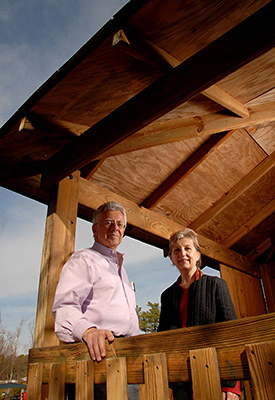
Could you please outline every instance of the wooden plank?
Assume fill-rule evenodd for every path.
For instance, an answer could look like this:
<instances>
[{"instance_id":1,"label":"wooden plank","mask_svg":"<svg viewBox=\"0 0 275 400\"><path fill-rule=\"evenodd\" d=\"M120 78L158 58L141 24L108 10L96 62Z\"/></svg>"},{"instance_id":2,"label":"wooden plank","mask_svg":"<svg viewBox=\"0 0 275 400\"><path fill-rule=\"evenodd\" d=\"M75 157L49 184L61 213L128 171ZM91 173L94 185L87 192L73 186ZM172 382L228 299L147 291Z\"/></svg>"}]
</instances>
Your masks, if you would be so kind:
<instances>
[{"instance_id":1,"label":"wooden plank","mask_svg":"<svg viewBox=\"0 0 275 400\"><path fill-rule=\"evenodd\" d=\"M237 198L270 170L275 164L275 151L269 156L268 156L260 163L247 175L243 178L231 189L220 198L213 206L208 209L189 225L189 228L196 230L200 229L204 225L211 219L212 219L229 205Z\"/></svg>"},{"instance_id":2,"label":"wooden plank","mask_svg":"<svg viewBox=\"0 0 275 400\"><path fill-rule=\"evenodd\" d=\"M275 336L275 312L264 315L219 323L212 325L194 327L124 338L115 339L114 344L117 356L127 358L127 367L128 383L144 383L143 365L144 361L143 354L166 353L167 357L169 382L190 381L191 373L189 359L189 350L194 349L199 349L210 347L216 348L220 365L220 375L222 380L250 379L248 364L245 354L245 344L262 342L273 341ZM49 365L57 359L61 361L66 361L66 382L74 383L76 363L79 360L90 360L90 356L85 343L75 343L51 347L30 349L29 356L30 363L44 363L43 382L48 382L49 376ZM94 364L95 372L95 383L104 383L106 379L106 362ZM113 351L106 342L107 358L113 358Z\"/></svg>"},{"instance_id":3,"label":"wooden plank","mask_svg":"<svg viewBox=\"0 0 275 400\"><path fill-rule=\"evenodd\" d=\"M167 369L167 361L166 354L162 353L154 354L144 355L144 374L145 386L146 398L152 400L168 400L169 398L168 374Z\"/></svg>"},{"instance_id":4,"label":"wooden plank","mask_svg":"<svg viewBox=\"0 0 275 400\"><path fill-rule=\"evenodd\" d=\"M66 363L63 362L59 363L54 363L51 365L49 381L49 395L48 399L51 400L60 400L65 398L65 364Z\"/></svg>"},{"instance_id":5,"label":"wooden plank","mask_svg":"<svg viewBox=\"0 0 275 400\"><path fill-rule=\"evenodd\" d=\"M145 384L140 384L139 387L139 400L147 400L146 393L146 391Z\"/></svg>"},{"instance_id":6,"label":"wooden plank","mask_svg":"<svg viewBox=\"0 0 275 400\"><path fill-rule=\"evenodd\" d=\"M221 383L219 371L219 367L216 349L214 348L207 348L203 349L195 350L190 350L190 360L192 379L193 395L196 400L219 400L222 398Z\"/></svg>"},{"instance_id":7,"label":"wooden plank","mask_svg":"<svg viewBox=\"0 0 275 400\"><path fill-rule=\"evenodd\" d=\"M230 247L235 243L237 242L243 237L250 231L267 218L275 211L275 199L268 204L259 212L247 221L247 222L225 239L222 242L225 246Z\"/></svg>"},{"instance_id":8,"label":"wooden plank","mask_svg":"<svg viewBox=\"0 0 275 400\"><path fill-rule=\"evenodd\" d=\"M220 270L221 276L227 283L231 296L236 312L238 318L241 318L265 314L266 312L265 304L262 291L261 283L259 278L248 275L239 271L235 271L228 267L224 265L220 265Z\"/></svg>"},{"instance_id":9,"label":"wooden plank","mask_svg":"<svg viewBox=\"0 0 275 400\"><path fill-rule=\"evenodd\" d=\"M107 400L128 400L127 381L127 369L126 358L122 357L118 358L110 358L106 359L106 370L107 392Z\"/></svg>"},{"instance_id":10,"label":"wooden plank","mask_svg":"<svg viewBox=\"0 0 275 400\"><path fill-rule=\"evenodd\" d=\"M267 343L258 343L247 345L245 346L251 375L251 379L254 390L255 400L269 400L274 398L275 388L275 345L274 341Z\"/></svg>"},{"instance_id":11,"label":"wooden plank","mask_svg":"<svg viewBox=\"0 0 275 400\"><path fill-rule=\"evenodd\" d=\"M231 30L223 35L181 64L172 71L155 82L112 112L54 155L47 163L42 179L42 186L50 187L71 173L97 158L100 154L181 104L207 88L245 64L264 53L274 46L275 40L275 35L272 16L274 12L274 4L271 2ZM216 62L217 57L221 62ZM254 26L258 27L257 32Z\"/></svg>"},{"instance_id":12,"label":"wooden plank","mask_svg":"<svg viewBox=\"0 0 275 400\"><path fill-rule=\"evenodd\" d=\"M28 367L28 387L27 385L28 400L41 400L42 379L43 373L43 364L39 363L30 363Z\"/></svg>"},{"instance_id":13,"label":"wooden plank","mask_svg":"<svg viewBox=\"0 0 275 400\"><path fill-rule=\"evenodd\" d=\"M148 208L152 208L164 198L167 194L171 192L174 187L178 184L196 168L202 161L206 159L210 152L211 152L227 139L233 132L228 132L212 136L194 153L175 170L163 183L140 204L140 206Z\"/></svg>"},{"instance_id":14,"label":"wooden plank","mask_svg":"<svg viewBox=\"0 0 275 400\"><path fill-rule=\"evenodd\" d=\"M183 226L164 217L152 211L140 207L136 204L108 190L98 186L93 183L80 178L79 199L79 203L85 207L94 210L100 205L106 201L113 200L123 204L127 213L128 224L138 228L141 230L164 239L169 240L169 237L176 231L184 228ZM257 276L259 275L258 266L251 261L222 245L213 242L209 239L201 235L198 235L202 253L220 262L253 275Z\"/></svg>"},{"instance_id":15,"label":"wooden plank","mask_svg":"<svg viewBox=\"0 0 275 400\"><path fill-rule=\"evenodd\" d=\"M108 157L155 146L183 140L198 136L204 136L227 131L239 129L253 125L258 125L270 122L275 121L275 102L269 102L249 107L250 112L250 116L246 118L241 118L220 113L202 115L192 118L183 118L175 119L153 123L142 129L134 135L124 140L107 151L102 153L100 157Z\"/></svg>"},{"instance_id":16,"label":"wooden plank","mask_svg":"<svg viewBox=\"0 0 275 400\"><path fill-rule=\"evenodd\" d=\"M94 400L94 363L88 359L83 361L76 361L76 369L75 390L75 400Z\"/></svg>"},{"instance_id":17,"label":"wooden plank","mask_svg":"<svg viewBox=\"0 0 275 400\"><path fill-rule=\"evenodd\" d=\"M45 232L41 266L39 287L37 311L35 331L35 346L55 345L59 342L54 331L54 319L52 313L52 307L54 299L56 287L62 267L67 259L72 253L74 249L76 224L78 201L79 173L78 171L69 178L65 178L51 193L51 199L49 205Z\"/></svg>"}]
</instances>

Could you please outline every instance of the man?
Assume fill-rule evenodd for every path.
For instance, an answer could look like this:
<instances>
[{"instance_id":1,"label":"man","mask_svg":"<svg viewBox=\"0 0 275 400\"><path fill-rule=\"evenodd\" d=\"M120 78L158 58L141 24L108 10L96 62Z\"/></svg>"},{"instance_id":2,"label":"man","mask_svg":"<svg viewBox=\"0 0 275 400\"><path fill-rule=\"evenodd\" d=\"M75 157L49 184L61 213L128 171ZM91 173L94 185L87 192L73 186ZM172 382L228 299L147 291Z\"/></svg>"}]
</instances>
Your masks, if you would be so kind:
<instances>
[{"instance_id":1,"label":"man","mask_svg":"<svg viewBox=\"0 0 275 400\"><path fill-rule=\"evenodd\" d=\"M66 342L85 341L93 360L101 361L106 355L105 340L112 342L116 337L137 335L139 331L138 320L136 310L135 293L129 282L125 269L122 265L123 255L116 250L124 235L127 221L124 207L117 202L106 202L94 212L92 229L95 242L92 248L76 251L65 264L62 270L56 291L53 309L53 313L55 320L55 332L60 340Z\"/></svg>"}]
</instances>

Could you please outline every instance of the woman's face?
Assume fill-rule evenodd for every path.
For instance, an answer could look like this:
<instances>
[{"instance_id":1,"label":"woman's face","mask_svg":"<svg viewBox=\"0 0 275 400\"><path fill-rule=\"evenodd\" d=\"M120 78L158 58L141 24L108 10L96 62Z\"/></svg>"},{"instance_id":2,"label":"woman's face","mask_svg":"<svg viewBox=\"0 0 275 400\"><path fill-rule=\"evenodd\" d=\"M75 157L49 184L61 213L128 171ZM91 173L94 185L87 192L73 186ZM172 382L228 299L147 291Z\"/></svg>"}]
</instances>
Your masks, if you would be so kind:
<instances>
[{"instance_id":1,"label":"woman's face","mask_svg":"<svg viewBox=\"0 0 275 400\"><path fill-rule=\"evenodd\" d=\"M192 239L186 237L180 239L176 241L172 247L170 256L171 260L176 266L180 272L195 272L196 268L196 264L199 259L201 255L199 251L197 251L195 247Z\"/></svg>"}]
</instances>

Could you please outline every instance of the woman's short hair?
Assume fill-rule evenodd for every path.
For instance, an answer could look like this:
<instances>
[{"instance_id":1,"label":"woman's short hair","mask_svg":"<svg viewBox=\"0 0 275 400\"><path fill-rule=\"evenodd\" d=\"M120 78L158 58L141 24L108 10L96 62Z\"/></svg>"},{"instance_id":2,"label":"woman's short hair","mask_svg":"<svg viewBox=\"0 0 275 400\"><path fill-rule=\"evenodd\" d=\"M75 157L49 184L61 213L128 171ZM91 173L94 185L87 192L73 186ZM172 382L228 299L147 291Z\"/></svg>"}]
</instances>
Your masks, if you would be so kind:
<instances>
[{"instance_id":1,"label":"woman's short hair","mask_svg":"<svg viewBox=\"0 0 275 400\"><path fill-rule=\"evenodd\" d=\"M121 204L114 201L108 201L100 206L94 211L92 219L93 224L97 223L98 221L99 216L102 212L109 211L119 211L123 214L125 222L125 228L127 224L127 220L126 213L125 209Z\"/></svg>"},{"instance_id":2,"label":"woman's short hair","mask_svg":"<svg viewBox=\"0 0 275 400\"><path fill-rule=\"evenodd\" d=\"M169 240L169 257L171 254L172 248L175 243L179 240L183 238L187 238L191 239L193 243L196 250L197 251L201 253L201 251L198 239L196 232L189 228L185 228L184 230L180 230L171 235L170 239ZM197 262L197 267L201 267L201 257Z\"/></svg>"}]
</instances>

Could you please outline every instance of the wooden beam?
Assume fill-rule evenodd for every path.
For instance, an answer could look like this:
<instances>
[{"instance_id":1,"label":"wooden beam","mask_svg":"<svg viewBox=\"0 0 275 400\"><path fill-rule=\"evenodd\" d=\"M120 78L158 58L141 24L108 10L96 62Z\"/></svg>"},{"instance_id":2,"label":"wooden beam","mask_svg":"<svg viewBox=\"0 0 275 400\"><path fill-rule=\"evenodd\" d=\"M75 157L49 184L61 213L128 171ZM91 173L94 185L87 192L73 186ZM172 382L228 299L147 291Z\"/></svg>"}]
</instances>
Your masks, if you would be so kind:
<instances>
[{"instance_id":1,"label":"wooden beam","mask_svg":"<svg viewBox=\"0 0 275 400\"><path fill-rule=\"evenodd\" d=\"M270 2L244 21L188 59L112 112L81 135L48 160L41 184L45 187L49 187L88 163L97 158L105 151L160 117L214 84L250 61L263 54L275 45L275 32L273 28L274 2Z\"/></svg>"},{"instance_id":2,"label":"wooden beam","mask_svg":"<svg viewBox=\"0 0 275 400\"><path fill-rule=\"evenodd\" d=\"M222 113L209 114L188 118L182 118L151 124L144 128L134 135L124 140L107 151L102 153L100 157L109 157L137 150L148 148L155 146L183 140L199 136L204 136L231 130L239 129L253 125L253 126L275 121L275 102L270 102L257 105L249 108L250 112L250 116L246 118L240 118L233 116L229 116Z\"/></svg>"},{"instance_id":3,"label":"wooden beam","mask_svg":"<svg viewBox=\"0 0 275 400\"><path fill-rule=\"evenodd\" d=\"M275 199L268 204L255 215L247 221L238 229L221 242L228 247L230 247L235 243L238 241L259 224L270 215L275 211Z\"/></svg>"},{"instance_id":4,"label":"wooden beam","mask_svg":"<svg viewBox=\"0 0 275 400\"><path fill-rule=\"evenodd\" d=\"M119 202L126 208L128 224L141 230L152 236L157 236L168 241L171 235L178 230L183 229L184 226L173 221L145 208L141 207L129 200L95 184L80 177L79 204L90 209L95 210L98 206L107 201L112 200ZM199 234L199 239L201 247L202 253L217 261L254 276L259 276L258 266L254 263L243 256Z\"/></svg>"},{"instance_id":5,"label":"wooden beam","mask_svg":"<svg viewBox=\"0 0 275 400\"><path fill-rule=\"evenodd\" d=\"M204 225L211 219L213 218L230 204L272 168L275 166L275 150L271 155L267 157L260 163L247 175L243 178L232 188L219 199L216 203L203 213L195 220L191 223L188 227L195 230L199 230Z\"/></svg>"},{"instance_id":6,"label":"wooden beam","mask_svg":"<svg viewBox=\"0 0 275 400\"><path fill-rule=\"evenodd\" d=\"M268 238L261 243L252 251L248 254L247 255L248 258L252 260L258 259L257 258L268 250L272 245L270 238Z\"/></svg>"},{"instance_id":7,"label":"wooden beam","mask_svg":"<svg viewBox=\"0 0 275 400\"><path fill-rule=\"evenodd\" d=\"M67 178L60 182L58 186L51 191L51 196L49 204L45 232L40 274L39 291L36 320L34 343L35 346L40 346L53 345L59 343L54 331L54 319L52 313L52 307L54 299L56 287L61 270L65 262L72 253L74 249L78 199L79 172L78 171L69 179Z\"/></svg>"},{"instance_id":8,"label":"wooden beam","mask_svg":"<svg viewBox=\"0 0 275 400\"><path fill-rule=\"evenodd\" d=\"M126 33L122 30L116 33L113 38L113 45L119 48L124 52L139 60L144 62L166 73L180 64L181 62L171 55L148 40L139 32L134 31L128 27L125 27ZM241 117L249 117L249 112L247 107L217 86L214 85L201 92L204 95L213 101L221 105Z\"/></svg>"},{"instance_id":9,"label":"wooden beam","mask_svg":"<svg viewBox=\"0 0 275 400\"><path fill-rule=\"evenodd\" d=\"M226 380L244 379L249 381L250 377L247 358L244 356L246 344L264 342L274 340L275 330L275 312L261 316L251 317L204 326L178 329L169 331L116 339L113 345L116 351L117 357L127 357L127 367L128 383L144 383L143 354L165 353L167 357L168 369L168 377L170 382L190 380L191 376L189 357L189 350L200 349L208 347L216 347L218 355L221 379ZM75 365L78 360L91 360L87 347L84 343L74 343L59 346L43 348L34 348L29 350L29 364L44 364L43 382L49 381L49 365L57 359L61 362L66 360L66 382L74 383L75 379ZM94 363L95 373L95 383L104 383L106 379L106 363L104 362ZM107 342L107 359L113 357L113 350Z\"/></svg>"},{"instance_id":10,"label":"wooden beam","mask_svg":"<svg viewBox=\"0 0 275 400\"><path fill-rule=\"evenodd\" d=\"M139 205L145 208L151 209L167 195L177 185L185 178L199 165L207 158L209 154L228 138L233 132L232 130L231 132L214 135L209 138L202 146L186 160L151 194Z\"/></svg>"}]
</instances>

